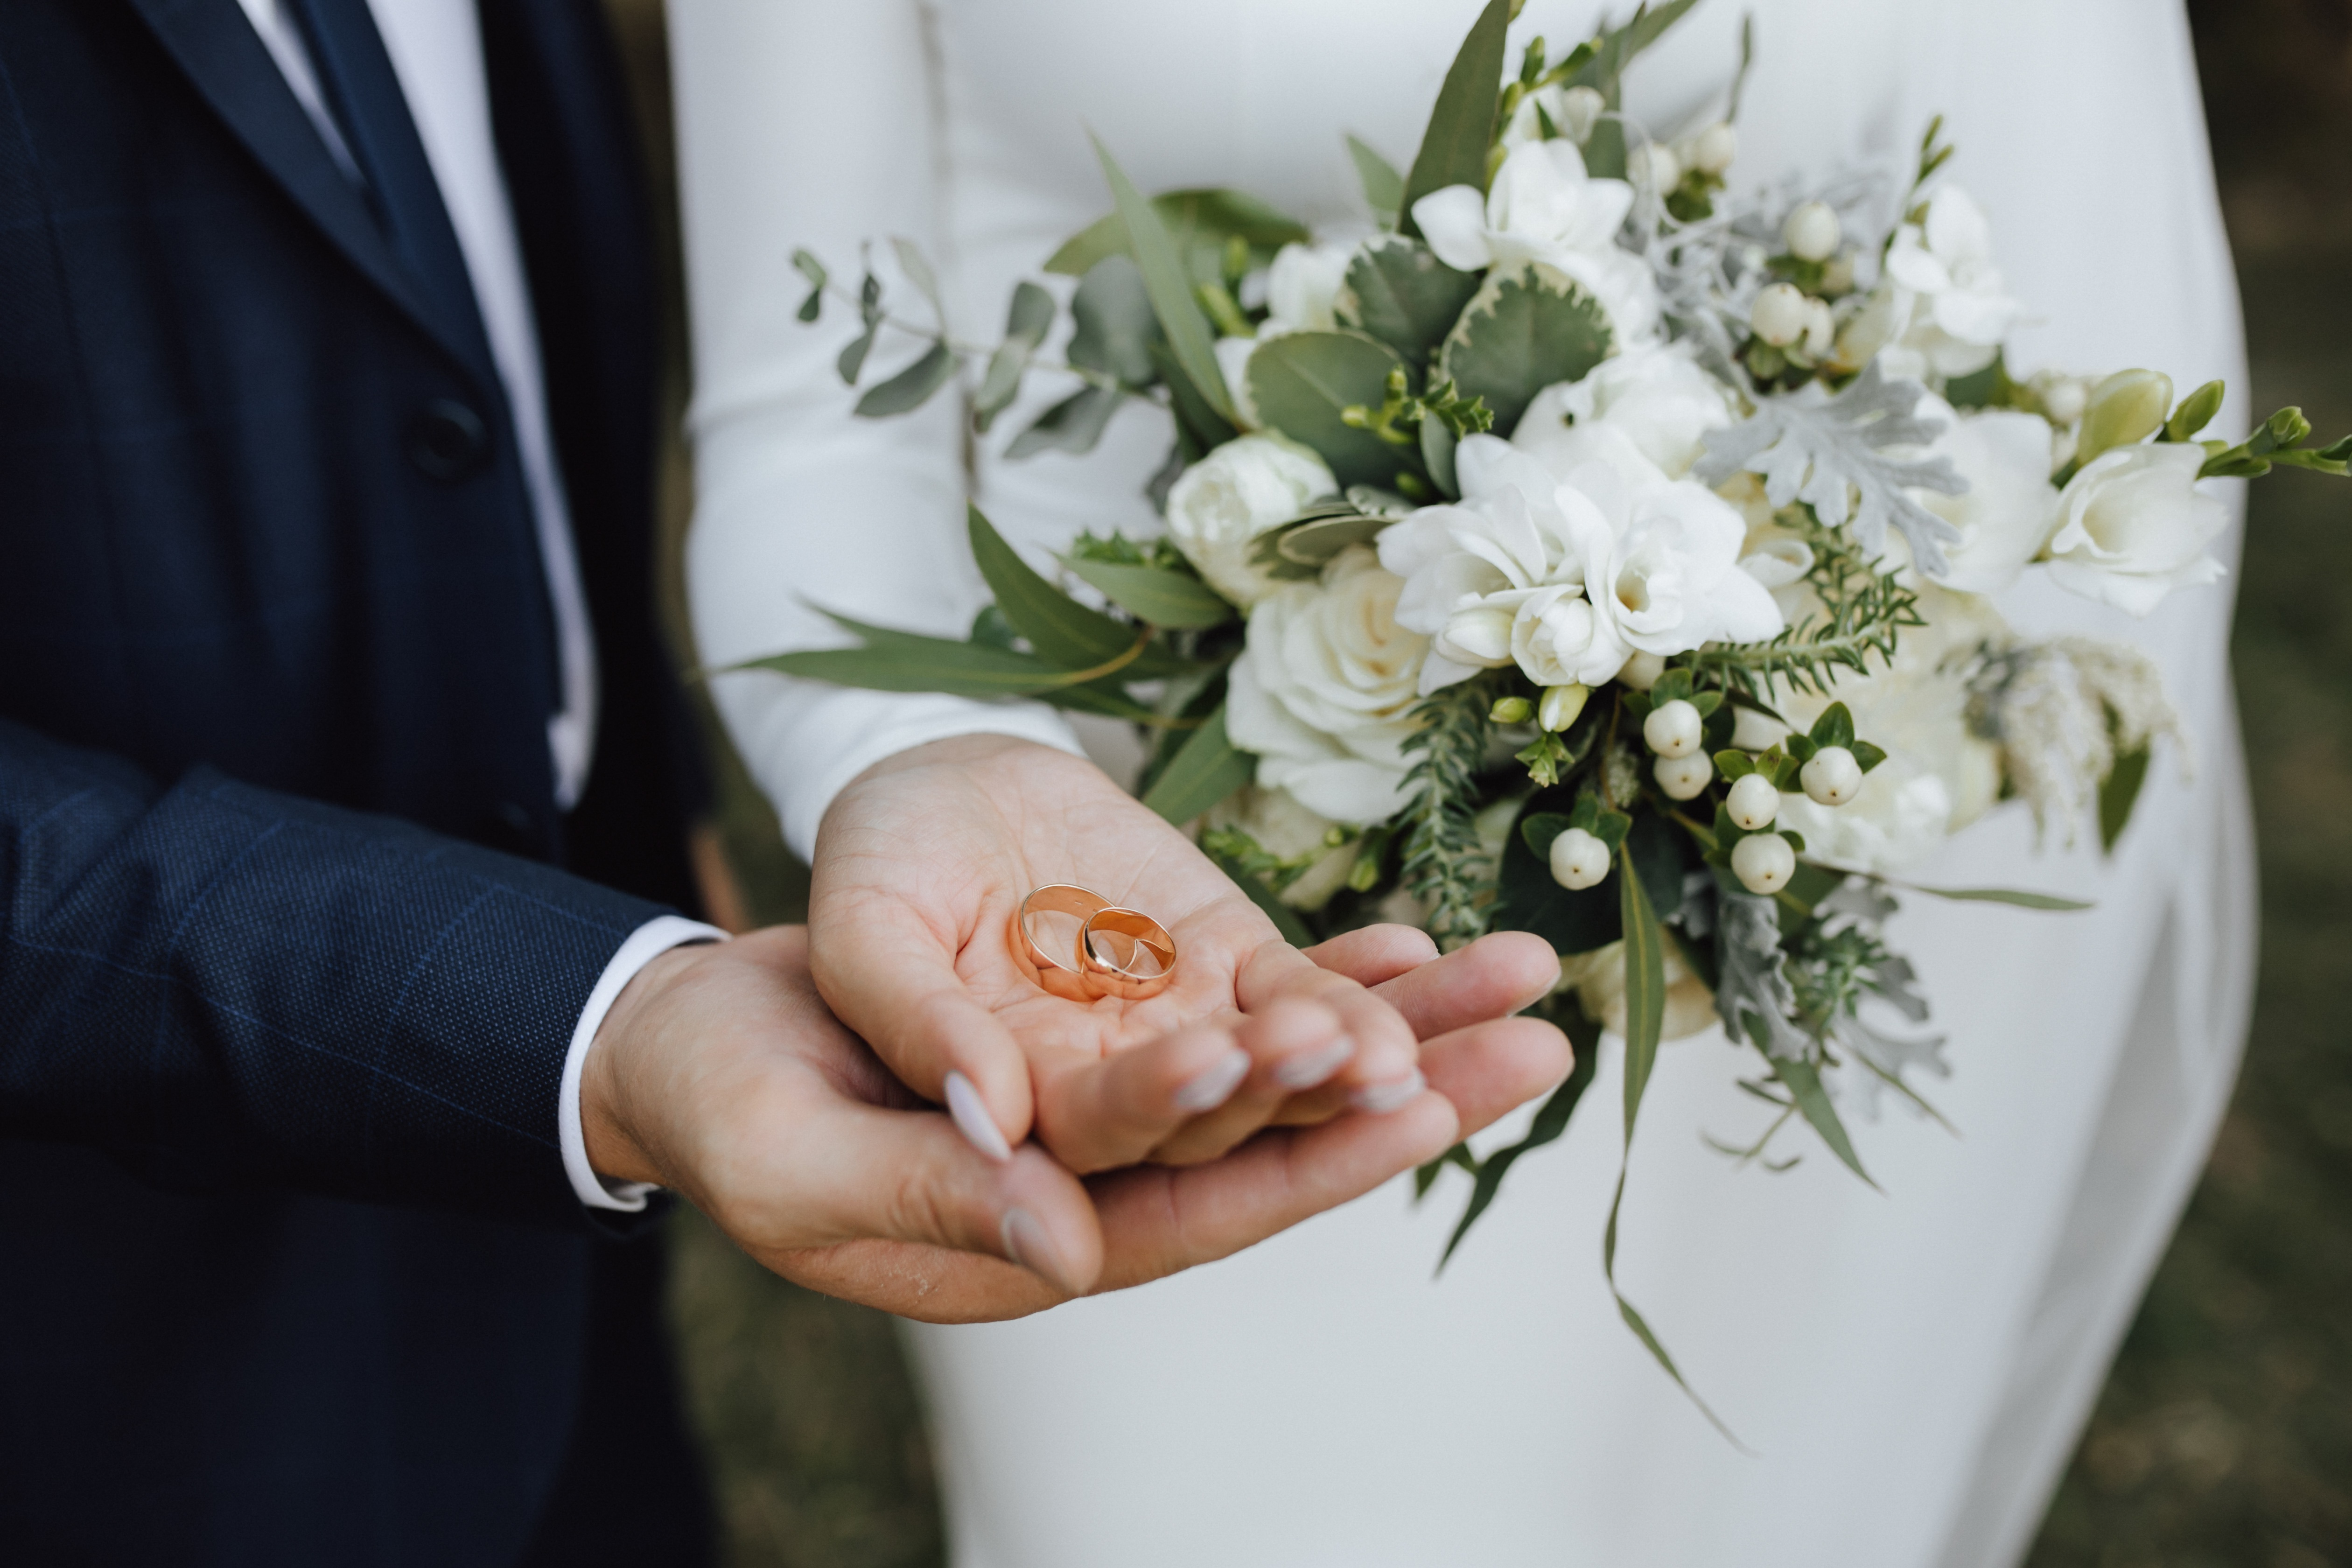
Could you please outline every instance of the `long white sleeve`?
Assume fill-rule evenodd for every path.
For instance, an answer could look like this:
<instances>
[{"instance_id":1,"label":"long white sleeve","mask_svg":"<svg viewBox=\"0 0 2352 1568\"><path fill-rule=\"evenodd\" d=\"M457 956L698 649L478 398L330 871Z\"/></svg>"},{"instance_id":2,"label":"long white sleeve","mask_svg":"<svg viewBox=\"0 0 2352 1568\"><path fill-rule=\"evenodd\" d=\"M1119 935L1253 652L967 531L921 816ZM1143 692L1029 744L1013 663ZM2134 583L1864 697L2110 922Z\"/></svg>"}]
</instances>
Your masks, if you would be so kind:
<instances>
[{"instance_id":1,"label":"long white sleeve","mask_svg":"<svg viewBox=\"0 0 2352 1568\"><path fill-rule=\"evenodd\" d=\"M889 236L912 238L940 264L931 93L920 7L912 0L672 0L670 18L696 385L690 421L699 497L688 548L688 582L698 655L710 670L781 650L841 645L848 640L815 606L885 625L960 637L986 596L964 542L961 402L945 395L911 417L858 420L834 361L857 331L854 311L834 303L814 328L794 318L805 288L789 259L803 245L851 277L866 241L887 268ZM1045 708L851 690L758 671L716 677L715 700L752 774L777 807L791 847L808 858L826 805L859 771L908 746L962 732L1006 732L1076 751L1068 728ZM877 373L913 359L917 340L887 331L871 356Z\"/></svg>"}]
</instances>

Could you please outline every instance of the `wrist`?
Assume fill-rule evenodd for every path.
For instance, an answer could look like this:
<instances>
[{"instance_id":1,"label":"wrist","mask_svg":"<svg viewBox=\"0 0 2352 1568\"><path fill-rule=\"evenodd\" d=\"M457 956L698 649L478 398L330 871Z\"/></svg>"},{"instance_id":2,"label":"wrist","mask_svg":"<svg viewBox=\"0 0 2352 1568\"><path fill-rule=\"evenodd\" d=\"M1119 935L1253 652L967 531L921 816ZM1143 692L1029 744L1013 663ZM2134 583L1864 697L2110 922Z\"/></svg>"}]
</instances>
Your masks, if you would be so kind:
<instances>
[{"instance_id":1,"label":"wrist","mask_svg":"<svg viewBox=\"0 0 2352 1568\"><path fill-rule=\"evenodd\" d=\"M580 1097L581 1129L590 1168L605 1181L671 1185L654 1152L657 1142L647 1134L637 1113L648 1098L638 1091L647 1051L656 1035L665 995L714 949L706 945L676 946L648 961L626 984L597 1030L582 1064Z\"/></svg>"}]
</instances>

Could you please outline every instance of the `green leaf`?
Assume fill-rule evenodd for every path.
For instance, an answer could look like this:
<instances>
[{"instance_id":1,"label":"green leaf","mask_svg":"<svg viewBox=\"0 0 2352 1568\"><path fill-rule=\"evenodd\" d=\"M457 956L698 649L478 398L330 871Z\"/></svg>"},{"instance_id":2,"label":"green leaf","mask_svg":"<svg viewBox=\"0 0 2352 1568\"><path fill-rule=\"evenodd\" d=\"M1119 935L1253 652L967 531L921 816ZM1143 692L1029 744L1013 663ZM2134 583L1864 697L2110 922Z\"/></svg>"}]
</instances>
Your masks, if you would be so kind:
<instances>
[{"instance_id":1,"label":"green leaf","mask_svg":"<svg viewBox=\"0 0 2352 1568\"><path fill-rule=\"evenodd\" d=\"M1347 514L1318 518L1281 530L1273 536L1273 555L1279 561L1315 575L1341 552L1353 545L1371 542L1393 520L1349 510Z\"/></svg>"},{"instance_id":2,"label":"green leaf","mask_svg":"<svg viewBox=\"0 0 2352 1568\"><path fill-rule=\"evenodd\" d=\"M1757 771L1756 762L1748 753L1736 749L1727 749L1717 752L1714 758L1717 771L1727 782L1733 782Z\"/></svg>"},{"instance_id":3,"label":"green leaf","mask_svg":"<svg viewBox=\"0 0 2352 1568\"><path fill-rule=\"evenodd\" d=\"M1145 795L1142 804L1173 824L1188 822L1252 781L1256 764L1254 756L1233 746L1227 733L1224 710L1222 706L1183 744Z\"/></svg>"},{"instance_id":4,"label":"green leaf","mask_svg":"<svg viewBox=\"0 0 2352 1568\"><path fill-rule=\"evenodd\" d=\"M752 660L735 668L765 669L863 689L892 691L939 692L979 698L1031 696L1052 688L1064 673L1030 656L985 645L899 635L899 638L862 647L796 651Z\"/></svg>"},{"instance_id":5,"label":"green leaf","mask_svg":"<svg viewBox=\"0 0 2352 1568\"><path fill-rule=\"evenodd\" d=\"M1815 746L1824 748L1832 747L1852 748L1854 739L1854 730L1850 710L1843 701L1833 703L1818 718L1811 729L1809 737Z\"/></svg>"},{"instance_id":6,"label":"green leaf","mask_svg":"<svg viewBox=\"0 0 2352 1568\"><path fill-rule=\"evenodd\" d=\"M1072 305L1074 331L1067 353L1071 364L1102 373L1130 387L1150 384L1156 374L1150 349L1159 331L1153 302L1140 270L1133 261L1122 255L1107 258L1087 272L1074 296Z\"/></svg>"},{"instance_id":7,"label":"green leaf","mask_svg":"<svg viewBox=\"0 0 2352 1568\"><path fill-rule=\"evenodd\" d=\"M974 402L977 426L984 434L996 414L1010 404L1018 394L1024 374L1052 325L1056 310L1052 296L1034 283L1024 280L1017 283L1010 305L1004 340L993 353Z\"/></svg>"},{"instance_id":8,"label":"green leaf","mask_svg":"<svg viewBox=\"0 0 2352 1568\"><path fill-rule=\"evenodd\" d=\"M844 347L836 362L836 370L845 384L854 386L862 372L864 363L874 343L879 326L868 326L861 335Z\"/></svg>"},{"instance_id":9,"label":"green leaf","mask_svg":"<svg viewBox=\"0 0 2352 1568\"><path fill-rule=\"evenodd\" d=\"M1151 198L1150 206L1160 218L1193 279L1205 282L1219 279L1226 241L1238 237L1247 246L1251 266L1264 266L1282 245L1311 241L1309 228L1253 196L1230 189L1197 188L1168 192ZM1134 255L1121 215L1114 210L1064 244L1046 263L1045 270L1058 275L1081 276L1108 255Z\"/></svg>"},{"instance_id":10,"label":"green leaf","mask_svg":"<svg viewBox=\"0 0 2352 1568\"><path fill-rule=\"evenodd\" d=\"M2101 783L2098 798L2098 811L2102 847L2112 854L2129 819L2148 771L2152 752L2146 744L2117 756L2108 774Z\"/></svg>"},{"instance_id":11,"label":"green leaf","mask_svg":"<svg viewBox=\"0 0 2352 1568\"><path fill-rule=\"evenodd\" d=\"M1623 1089L1625 1136L1630 1146L1639 1108L1654 1067L1663 1026L1665 986L1664 973L1664 934L1639 875L1633 874L1631 849L1620 855L1621 916L1625 952L1626 1055Z\"/></svg>"},{"instance_id":12,"label":"green leaf","mask_svg":"<svg viewBox=\"0 0 2352 1568\"><path fill-rule=\"evenodd\" d=\"M1914 884L1899 884L1916 891L1955 901L1993 902L2031 910L2057 912L2082 911L2095 907L2092 903L2036 892L2000 889L1940 889Z\"/></svg>"},{"instance_id":13,"label":"green leaf","mask_svg":"<svg viewBox=\"0 0 2352 1568\"><path fill-rule=\"evenodd\" d=\"M1542 937L1564 956L1591 952L1618 940L1622 933L1622 877L1614 866L1606 879L1590 889L1570 890L1550 876L1548 837L1543 854L1536 854L1526 832L1518 831L1506 841L1496 874L1497 898L1491 929L1528 931ZM1665 819L1649 812L1629 819L1622 813L1601 813L1595 798L1591 816L1584 818L1581 809L1573 809L1568 820L1594 833L1615 852L1622 845L1640 871L1652 910L1679 909L1685 871L1696 862L1686 835ZM1523 810L1520 822L1572 808L1570 788L1539 790ZM1588 732L1571 729L1571 738Z\"/></svg>"},{"instance_id":14,"label":"green leaf","mask_svg":"<svg viewBox=\"0 0 2352 1568\"><path fill-rule=\"evenodd\" d=\"M968 529L972 554L1000 608L1016 632L1028 640L1040 658L1070 670L1089 669L1118 658L1135 645L1137 629L1076 602L1026 564L974 505L968 507Z\"/></svg>"},{"instance_id":15,"label":"green leaf","mask_svg":"<svg viewBox=\"0 0 2352 1568\"><path fill-rule=\"evenodd\" d=\"M805 248L795 248L792 258L792 264L807 280L813 289L822 290L829 280L829 273L818 258Z\"/></svg>"},{"instance_id":16,"label":"green leaf","mask_svg":"<svg viewBox=\"0 0 2352 1568\"><path fill-rule=\"evenodd\" d=\"M1607 355L1612 338L1601 306L1565 274L1539 262L1490 272L1444 342L1439 374L1456 382L1463 395L1480 396L1494 413L1496 435L1506 436L1515 427L1537 392L1551 384L1580 380Z\"/></svg>"},{"instance_id":17,"label":"green leaf","mask_svg":"<svg viewBox=\"0 0 2352 1568\"><path fill-rule=\"evenodd\" d=\"M1314 449L1325 459L1341 486L1360 483L1385 485L1392 481L1401 464L1399 454L1370 431L1350 426L1341 417L1341 409L1365 405L1376 410L1382 405L1389 374L1402 363L1391 350L1370 337L1349 331L1307 331L1284 334L1264 342L1250 356L1246 376L1261 421Z\"/></svg>"},{"instance_id":18,"label":"green leaf","mask_svg":"<svg viewBox=\"0 0 2352 1568\"><path fill-rule=\"evenodd\" d=\"M1204 454L1239 435L1238 426L1212 407L1181 367L1176 363L1164 340L1155 339L1150 347L1151 359L1170 394L1171 407L1182 434L1188 437L1198 453Z\"/></svg>"},{"instance_id":19,"label":"green leaf","mask_svg":"<svg viewBox=\"0 0 2352 1568\"><path fill-rule=\"evenodd\" d=\"M1385 237L1362 246L1349 262L1334 308L1341 322L1360 329L1394 350L1408 365L1423 366L1457 321L1480 285L1480 277L1446 267L1423 242L1400 237Z\"/></svg>"},{"instance_id":20,"label":"green leaf","mask_svg":"<svg viewBox=\"0 0 2352 1568\"><path fill-rule=\"evenodd\" d=\"M1162 219L1131 184L1097 137L1094 144L1118 212L1127 229L1131 250L1162 331L1174 356L1206 402L1230 423L1235 414L1214 354L1210 327L1194 297L1185 265Z\"/></svg>"},{"instance_id":21,"label":"green leaf","mask_svg":"<svg viewBox=\"0 0 2352 1568\"><path fill-rule=\"evenodd\" d=\"M921 405L955 375L957 357L943 341L934 342L930 349L911 365L866 391L856 403L854 412L860 417L877 418L906 414Z\"/></svg>"},{"instance_id":22,"label":"green leaf","mask_svg":"<svg viewBox=\"0 0 2352 1568\"><path fill-rule=\"evenodd\" d=\"M1423 418L1420 427L1420 447L1423 465L1438 491L1448 500L1458 499L1460 492L1456 459L1457 440L1452 429L1439 417Z\"/></svg>"},{"instance_id":23,"label":"green leaf","mask_svg":"<svg viewBox=\"0 0 2352 1568\"><path fill-rule=\"evenodd\" d=\"M1471 29L1446 74L1399 204L1401 232L1416 237L1420 233L1412 216L1412 205L1436 190L1465 184L1484 192L1486 183L1486 159L1495 133L1505 60L1507 29L1515 7L1512 0L1491 0Z\"/></svg>"},{"instance_id":24,"label":"green leaf","mask_svg":"<svg viewBox=\"0 0 2352 1568\"><path fill-rule=\"evenodd\" d=\"M1020 459L1051 448L1080 455L1091 451L1098 442L1106 426L1126 395L1101 385L1089 385L1050 408L1010 443L1006 450L1007 459Z\"/></svg>"},{"instance_id":25,"label":"green leaf","mask_svg":"<svg viewBox=\"0 0 2352 1568\"><path fill-rule=\"evenodd\" d=\"M1404 177L1376 151L1351 133L1345 139L1368 206L1384 226L1394 226L1402 211Z\"/></svg>"},{"instance_id":26,"label":"green leaf","mask_svg":"<svg viewBox=\"0 0 2352 1568\"><path fill-rule=\"evenodd\" d=\"M1532 815L1523 819L1519 826L1519 832L1528 849L1538 858L1548 859L1553 840L1572 826L1570 816L1548 812Z\"/></svg>"},{"instance_id":27,"label":"green leaf","mask_svg":"<svg viewBox=\"0 0 2352 1568\"><path fill-rule=\"evenodd\" d=\"M1881 748L1868 742L1857 740L1849 748L1864 774L1874 770L1885 760L1887 753Z\"/></svg>"},{"instance_id":28,"label":"green leaf","mask_svg":"<svg viewBox=\"0 0 2352 1568\"><path fill-rule=\"evenodd\" d=\"M1865 1172L1820 1079L1819 1071L1811 1063L1773 1057L1765 1053L1777 1079L1788 1089L1801 1113L1835 1153L1853 1173L1874 1189L1879 1185Z\"/></svg>"},{"instance_id":29,"label":"green leaf","mask_svg":"<svg viewBox=\"0 0 2352 1568\"><path fill-rule=\"evenodd\" d=\"M1234 608L1198 578L1160 567L1123 564L1064 556L1064 563L1073 574L1097 589L1115 604L1154 626L1197 630L1220 625L1234 618Z\"/></svg>"},{"instance_id":30,"label":"green leaf","mask_svg":"<svg viewBox=\"0 0 2352 1568\"><path fill-rule=\"evenodd\" d=\"M1441 1273L1471 1228L1495 1199L1509 1169L1520 1157L1558 1139L1565 1131L1580 1099L1595 1078L1601 1026L1584 1015L1580 1005L1570 1000L1563 1024L1576 1052L1573 1072L1541 1105L1526 1134L1517 1142L1494 1152L1473 1168L1474 1189L1463 1215L1450 1237L1437 1267Z\"/></svg>"},{"instance_id":31,"label":"green leaf","mask_svg":"<svg viewBox=\"0 0 2352 1568\"><path fill-rule=\"evenodd\" d=\"M1204 852L1275 925L1280 937L1294 947L1311 946L1315 939L1297 911L1285 905L1262 879L1245 870L1234 859L1204 846Z\"/></svg>"},{"instance_id":32,"label":"green leaf","mask_svg":"<svg viewBox=\"0 0 2352 1568\"><path fill-rule=\"evenodd\" d=\"M2165 425L2160 439L2176 443L2187 442L2198 435L2220 411L2224 396L2224 384L2218 379L2200 385L2182 400Z\"/></svg>"},{"instance_id":33,"label":"green leaf","mask_svg":"<svg viewBox=\"0 0 2352 1568\"><path fill-rule=\"evenodd\" d=\"M891 242L895 255L905 276L924 297L943 322L943 311L937 280L926 258L911 241L895 237Z\"/></svg>"}]
</instances>

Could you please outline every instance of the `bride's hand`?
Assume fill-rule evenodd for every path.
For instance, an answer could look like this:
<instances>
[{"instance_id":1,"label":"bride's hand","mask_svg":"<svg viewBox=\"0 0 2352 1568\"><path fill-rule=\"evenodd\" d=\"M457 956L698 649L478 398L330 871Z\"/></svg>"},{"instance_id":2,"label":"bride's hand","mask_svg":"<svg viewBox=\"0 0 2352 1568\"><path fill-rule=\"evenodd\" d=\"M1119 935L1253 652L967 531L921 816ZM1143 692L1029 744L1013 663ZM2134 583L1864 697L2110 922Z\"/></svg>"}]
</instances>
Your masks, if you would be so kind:
<instances>
[{"instance_id":1,"label":"bride's hand","mask_svg":"<svg viewBox=\"0 0 2352 1568\"><path fill-rule=\"evenodd\" d=\"M1284 943L1264 913L1183 837L1083 760L1023 741L972 735L911 749L866 772L834 801L818 837L810 909L814 973L823 998L912 1089L946 1103L950 1072L967 1079L1006 1146L1031 1137L1079 1174L1150 1161L1181 1164L1216 1159L1271 1122L1319 1121L1345 1108L1395 1115L1423 1096L1414 1031L1394 1006ZM1044 992L1016 964L1008 938L1013 911L1034 886L1073 882L1158 919L1176 938L1179 958L1173 985L1150 1001L1076 1003ZM1547 947L1525 937L1489 942L1456 967L1486 975L1505 1013L1538 995L1557 973ZM1394 929L1382 941L1425 960L1435 951L1420 934Z\"/></svg>"}]
</instances>

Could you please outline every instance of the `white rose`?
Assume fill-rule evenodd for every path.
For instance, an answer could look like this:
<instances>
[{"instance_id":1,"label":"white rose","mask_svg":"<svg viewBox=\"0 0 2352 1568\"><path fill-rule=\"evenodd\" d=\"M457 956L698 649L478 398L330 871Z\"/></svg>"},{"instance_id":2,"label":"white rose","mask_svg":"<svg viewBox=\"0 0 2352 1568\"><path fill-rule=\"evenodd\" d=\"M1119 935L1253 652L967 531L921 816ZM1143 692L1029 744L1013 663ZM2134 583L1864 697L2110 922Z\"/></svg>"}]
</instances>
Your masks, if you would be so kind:
<instances>
[{"instance_id":1,"label":"white rose","mask_svg":"<svg viewBox=\"0 0 2352 1568\"><path fill-rule=\"evenodd\" d=\"M1336 493L1339 487L1330 470L1312 450L1278 434L1245 435L1217 447L1178 477L1169 493L1165 516L1169 533L1184 555L1220 593L1246 610L1279 585L1251 561L1255 542L1265 531L1295 517L1311 501Z\"/></svg>"},{"instance_id":2,"label":"white rose","mask_svg":"<svg viewBox=\"0 0 2352 1568\"><path fill-rule=\"evenodd\" d=\"M1654 279L1647 264L1614 243L1633 202L1633 186L1622 180L1589 177L1577 146L1564 139L1525 142L1509 150L1487 193L1467 184L1442 188L1413 204L1412 216L1432 249L1447 266L1476 273L1493 268L1536 261L1555 268L1592 293L1608 315L1618 347L1649 340L1660 329L1661 307Z\"/></svg>"},{"instance_id":3,"label":"white rose","mask_svg":"<svg viewBox=\"0 0 2352 1568\"><path fill-rule=\"evenodd\" d=\"M1545 458L1557 473L1567 469L1550 459L1565 432L1603 425L1620 430L1666 478L1683 478L1701 455L1706 432L1734 422L1730 393L1680 347L1636 346L1601 363L1580 381L1544 388L1533 400L1511 437L1514 445Z\"/></svg>"},{"instance_id":4,"label":"white rose","mask_svg":"<svg viewBox=\"0 0 2352 1568\"><path fill-rule=\"evenodd\" d=\"M2005 279L1992 260L1989 223L1981 208L1958 186L1945 186L1930 200L1923 224L1901 226L1886 259L1886 272L1895 284L1917 297L1918 304L1904 345L1920 353L1937 374L1947 376L1969 374L1991 363L2002 342L2022 315L2023 306L2006 291Z\"/></svg>"},{"instance_id":5,"label":"white rose","mask_svg":"<svg viewBox=\"0 0 2352 1568\"><path fill-rule=\"evenodd\" d=\"M2048 545L2050 576L2060 587L2139 616L2146 616L2174 589L2216 582L2226 569L2205 550L2230 524L2227 505L2196 488L2206 453L2196 443L2158 443L2120 447L2103 453L2077 473L2059 498L2060 525Z\"/></svg>"},{"instance_id":6,"label":"white rose","mask_svg":"<svg viewBox=\"0 0 2352 1568\"><path fill-rule=\"evenodd\" d=\"M2007 588L2044 546L2056 524L2059 493L2050 482L2053 451L2051 425L2040 416L2008 410L1990 410L1962 414L1932 395L1919 403L1914 416L1939 420L1945 426L1930 449L1949 458L1968 485L1964 494L1914 491L1916 500L1959 529L1962 538L1945 548L1949 569L1937 580L1950 589L1987 595Z\"/></svg>"},{"instance_id":7,"label":"white rose","mask_svg":"<svg viewBox=\"0 0 2352 1568\"><path fill-rule=\"evenodd\" d=\"M1258 756L1256 781L1261 788L1286 790L1307 808L1337 821L1365 826L1384 820L1407 804L1403 778L1410 764L1401 746L1417 727L1412 716L1428 638L1399 626L1394 613L1403 581L1385 570L1370 547L1353 546L1335 557L1318 583L1288 584L1259 602L1250 615L1244 650L1231 669L1226 712L1227 731L1235 745Z\"/></svg>"}]
</instances>

